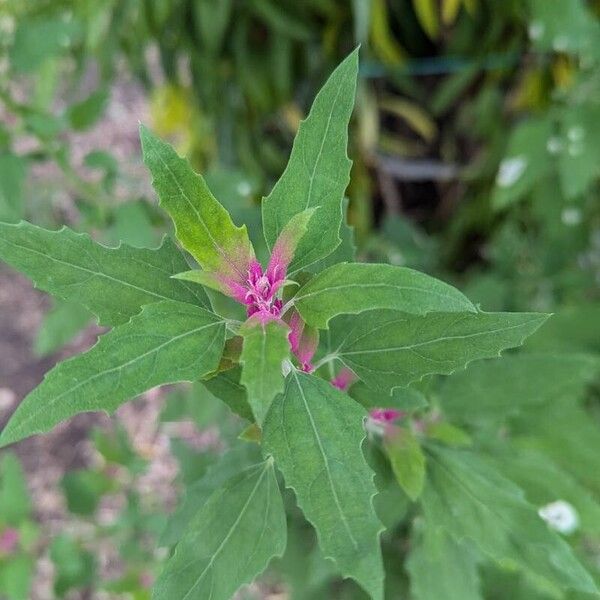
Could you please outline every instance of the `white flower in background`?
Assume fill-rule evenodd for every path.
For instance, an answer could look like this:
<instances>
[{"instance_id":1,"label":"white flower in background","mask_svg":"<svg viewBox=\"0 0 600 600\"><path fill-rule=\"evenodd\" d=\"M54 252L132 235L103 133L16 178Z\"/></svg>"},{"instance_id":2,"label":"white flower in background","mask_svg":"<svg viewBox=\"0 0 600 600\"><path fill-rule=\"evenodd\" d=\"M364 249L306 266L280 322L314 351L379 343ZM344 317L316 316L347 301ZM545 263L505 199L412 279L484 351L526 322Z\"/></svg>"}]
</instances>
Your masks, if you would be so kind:
<instances>
[{"instance_id":1,"label":"white flower in background","mask_svg":"<svg viewBox=\"0 0 600 600\"><path fill-rule=\"evenodd\" d=\"M530 23L528 28L528 32L530 39L536 41L542 38L545 30L545 25L538 21L534 21Z\"/></svg>"},{"instance_id":2,"label":"white flower in background","mask_svg":"<svg viewBox=\"0 0 600 600\"><path fill-rule=\"evenodd\" d=\"M579 225L582 220L582 213L580 209L573 207L563 209L561 215L561 219L564 225L571 226Z\"/></svg>"},{"instance_id":3,"label":"white flower in background","mask_svg":"<svg viewBox=\"0 0 600 600\"><path fill-rule=\"evenodd\" d=\"M527 166L527 159L521 155L515 157L505 158L500 164L498 173L496 179L496 184L500 187L509 187L515 184L518 179L522 176Z\"/></svg>"},{"instance_id":4,"label":"white flower in background","mask_svg":"<svg viewBox=\"0 0 600 600\"><path fill-rule=\"evenodd\" d=\"M548 152L553 155L558 154L562 150L563 144L560 138L556 136L553 136L548 139L546 147Z\"/></svg>"},{"instance_id":5,"label":"white flower in background","mask_svg":"<svg viewBox=\"0 0 600 600\"><path fill-rule=\"evenodd\" d=\"M569 46L569 39L564 35L559 35L554 38L552 42L552 46L555 52L562 52L566 51Z\"/></svg>"},{"instance_id":6,"label":"white flower in background","mask_svg":"<svg viewBox=\"0 0 600 600\"><path fill-rule=\"evenodd\" d=\"M244 181L239 182L237 186L237 192L242 196L249 196L252 191L252 187L248 181L242 180Z\"/></svg>"},{"instance_id":7,"label":"white flower in background","mask_svg":"<svg viewBox=\"0 0 600 600\"><path fill-rule=\"evenodd\" d=\"M563 500L558 500L541 507L538 511L539 516L553 529L563 534L571 534L579 527L579 517L574 507L569 503Z\"/></svg>"},{"instance_id":8,"label":"white flower in background","mask_svg":"<svg viewBox=\"0 0 600 600\"><path fill-rule=\"evenodd\" d=\"M582 126L577 125L570 127L567 133L567 136L570 141L573 142L581 141L585 135L585 131Z\"/></svg>"}]
</instances>

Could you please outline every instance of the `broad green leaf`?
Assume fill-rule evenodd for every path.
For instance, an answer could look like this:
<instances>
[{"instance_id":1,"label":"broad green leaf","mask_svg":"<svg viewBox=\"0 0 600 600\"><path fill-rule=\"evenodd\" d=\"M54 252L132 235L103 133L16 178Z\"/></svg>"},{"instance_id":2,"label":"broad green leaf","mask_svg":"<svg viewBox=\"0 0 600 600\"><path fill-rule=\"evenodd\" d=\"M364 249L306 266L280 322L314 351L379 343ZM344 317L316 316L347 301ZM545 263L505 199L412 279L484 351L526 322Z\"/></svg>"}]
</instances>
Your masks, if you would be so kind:
<instances>
[{"instance_id":1,"label":"broad green leaf","mask_svg":"<svg viewBox=\"0 0 600 600\"><path fill-rule=\"evenodd\" d=\"M375 514L372 502L376 489L373 483L373 474L362 455L361 446L365 433L363 428L364 410L349 397L321 378L294 370L287 378L284 393L274 400L263 427L263 445L266 452L272 454L289 487L294 489L300 507L317 532L319 543L326 557L334 559L343 575L354 579L377 600L383 599L383 572L379 543L380 524Z\"/></svg>"},{"instance_id":2,"label":"broad green leaf","mask_svg":"<svg viewBox=\"0 0 600 600\"><path fill-rule=\"evenodd\" d=\"M597 420L590 413L569 398L549 404L537 406L511 418L510 423L511 436L518 444L538 449L573 476L600 495L600 481L597 475L600 471L600 431Z\"/></svg>"},{"instance_id":3,"label":"broad green leaf","mask_svg":"<svg viewBox=\"0 0 600 600\"><path fill-rule=\"evenodd\" d=\"M103 411L110 413L125 401L155 386L184 381L193 381L214 370L219 362L224 346L225 324L220 318L205 309L189 304L166 301L145 306L140 314L133 317L131 321L110 331L89 351L58 365L47 374L42 383L23 400L0 436L0 445L6 445L33 434L49 431L56 424L80 412Z\"/></svg>"},{"instance_id":4,"label":"broad green leaf","mask_svg":"<svg viewBox=\"0 0 600 600\"><path fill-rule=\"evenodd\" d=\"M421 499L426 520L436 522L457 539L467 538L473 541L482 552L504 565L527 570L561 588L568 588L594 594L598 592L595 583L576 558L569 545L547 527L546 523L539 517L535 508L526 501L520 488L500 475L474 454L464 451L437 448L432 446L428 451L428 481Z\"/></svg>"},{"instance_id":5,"label":"broad green leaf","mask_svg":"<svg viewBox=\"0 0 600 600\"><path fill-rule=\"evenodd\" d=\"M248 276L248 267L255 255L245 226L236 227L227 211L214 197L202 177L193 171L189 163L178 155L170 145L156 137L146 128L141 126L140 131L144 160L153 177L153 185L159 197L160 204L170 215L175 225L176 235L183 246L198 262L203 269L237 281L246 281Z\"/></svg>"},{"instance_id":6,"label":"broad green leaf","mask_svg":"<svg viewBox=\"0 0 600 600\"><path fill-rule=\"evenodd\" d=\"M521 354L476 363L463 372L456 373L443 382L440 393L442 409L456 421L464 423L479 423L491 420L501 420L528 407L548 405L562 398L572 398L581 397L586 387L600 370L600 361L590 356L581 354L552 355L540 354Z\"/></svg>"},{"instance_id":7,"label":"broad green leaf","mask_svg":"<svg viewBox=\"0 0 600 600\"><path fill-rule=\"evenodd\" d=\"M256 445L242 444L237 447L227 451L220 459L212 464L201 478L189 485L186 489L185 494L177 508L169 520L160 538L160 545L165 546L173 545L181 539L187 530L190 523L196 514L215 491L223 485L229 479L245 469L257 463L260 459L260 454Z\"/></svg>"},{"instance_id":8,"label":"broad green leaf","mask_svg":"<svg viewBox=\"0 0 600 600\"><path fill-rule=\"evenodd\" d=\"M282 362L290 356L290 345L288 341L289 328L281 321L272 320L265 323L257 318L250 318L240 329L240 333L244 339L243 348L240 358L242 365L241 383L246 387L248 400L257 423L261 426L274 397L284 389L284 378L282 370Z\"/></svg>"},{"instance_id":9,"label":"broad green leaf","mask_svg":"<svg viewBox=\"0 0 600 600\"><path fill-rule=\"evenodd\" d=\"M262 207L264 232L268 247L272 248L281 231L293 216L309 208L320 207L316 216L309 223L308 230L301 241L289 269L291 273L305 268L333 252L340 243L340 226L342 222L342 200L348 183L351 163L347 156L348 126L353 107L358 67L358 50L354 50L337 68L317 95L307 119L301 123L287 167L269 195L263 199Z\"/></svg>"},{"instance_id":10,"label":"broad green leaf","mask_svg":"<svg viewBox=\"0 0 600 600\"><path fill-rule=\"evenodd\" d=\"M49 231L22 221L19 225L0 223L0 258L32 279L37 287L64 300L81 304L97 315L101 325L117 325L125 322L132 316L138 313L143 305L166 300L174 300L209 307L209 301L201 288L182 281L173 280L170 276L188 268L185 259L170 240L166 237L159 249L140 249L122 245L116 248L109 248L95 242L86 234L78 234L65 227L57 231Z\"/></svg>"},{"instance_id":11,"label":"broad green leaf","mask_svg":"<svg viewBox=\"0 0 600 600\"><path fill-rule=\"evenodd\" d=\"M425 457L418 440L410 430L398 427L386 433L383 445L388 456L395 476L399 484L409 497L414 501L420 496L425 480Z\"/></svg>"},{"instance_id":12,"label":"broad green leaf","mask_svg":"<svg viewBox=\"0 0 600 600\"><path fill-rule=\"evenodd\" d=\"M464 367L473 360L498 356L502 350L519 345L546 320L547 315L531 313L433 313L426 316L415 316L391 310L376 310L362 313L359 318L343 316L331 321L332 338L342 340L334 354L344 364L353 371L369 386L375 389L390 391L395 387L402 387L433 373L448 374Z\"/></svg>"},{"instance_id":13,"label":"broad green leaf","mask_svg":"<svg viewBox=\"0 0 600 600\"><path fill-rule=\"evenodd\" d=\"M225 485L213 493L188 526L186 533L177 545L173 556L169 561L154 587L153 600L187 599L192 600L229 600L241 585L249 583L266 568L272 558L283 554L286 543L286 518L271 459L254 466L228 481Z\"/></svg>"},{"instance_id":14,"label":"broad green leaf","mask_svg":"<svg viewBox=\"0 0 600 600\"><path fill-rule=\"evenodd\" d=\"M333 252L326 257L314 263L309 267L309 271L315 273L319 272L328 267L341 262L352 262L355 260L356 248L354 237L354 227L347 224L347 217L349 201L347 197L343 199L343 218L340 230L341 243Z\"/></svg>"},{"instance_id":15,"label":"broad green leaf","mask_svg":"<svg viewBox=\"0 0 600 600\"><path fill-rule=\"evenodd\" d=\"M318 274L300 289L294 298L294 305L308 324L320 328L326 328L330 319L340 314L354 314L373 309L393 309L419 315L431 312L476 312L476 308L463 294L453 287L441 281L411 269L383 264L350 263L335 265Z\"/></svg>"},{"instance_id":16,"label":"broad green leaf","mask_svg":"<svg viewBox=\"0 0 600 600\"><path fill-rule=\"evenodd\" d=\"M407 561L407 569L410 576L411 598L415 600L483 600L477 566L477 553L463 540L459 542L455 540L444 530L438 527L434 521L416 522L411 537L410 551Z\"/></svg>"}]
</instances>

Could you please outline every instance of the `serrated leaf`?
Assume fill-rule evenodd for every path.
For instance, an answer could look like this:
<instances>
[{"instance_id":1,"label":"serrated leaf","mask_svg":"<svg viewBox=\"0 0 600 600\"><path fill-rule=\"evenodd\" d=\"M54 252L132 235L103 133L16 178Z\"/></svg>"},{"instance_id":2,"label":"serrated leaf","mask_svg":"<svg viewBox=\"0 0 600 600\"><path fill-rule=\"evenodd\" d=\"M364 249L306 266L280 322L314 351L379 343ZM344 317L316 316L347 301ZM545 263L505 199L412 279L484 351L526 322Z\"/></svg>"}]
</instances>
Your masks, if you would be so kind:
<instances>
[{"instance_id":1,"label":"serrated leaf","mask_svg":"<svg viewBox=\"0 0 600 600\"><path fill-rule=\"evenodd\" d=\"M407 567L410 577L411 598L415 600L482 600L475 552L463 541L457 542L445 531L432 522L426 521L413 529Z\"/></svg>"},{"instance_id":2,"label":"serrated leaf","mask_svg":"<svg viewBox=\"0 0 600 600\"><path fill-rule=\"evenodd\" d=\"M181 539L195 515L202 507L214 492L238 473L260 461L260 453L255 445L243 444L228 451L217 461L210 466L202 477L188 486L180 503L168 522L160 538L160 545L165 546L173 545Z\"/></svg>"},{"instance_id":3,"label":"serrated leaf","mask_svg":"<svg viewBox=\"0 0 600 600\"><path fill-rule=\"evenodd\" d=\"M122 245L116 248L110 248L94 242L88 235L76 233L65 227L57 231L49 231L25 222L13 225L0 222L0 258L32 279L37 287L64 300L81 304L97 315L100 325L117 325L125 322L132 316L140 312L143 305L166 300L175 300L209 308L210 304L202 288L172 279L172 275L188 268L185 259L170 240L166 237L159 249L140 249Z\"/></svg>"},{"instance_id":4,"label":"serrated leaf","mask_svg":"<svg viewBox=\"0 0 600 600\"><path fill-rule=\"evenodd\" d=\"M373 483L373 474L362 455L361 444L365 436L363 425L364 410L348 396L336 389L328 382L315 376L293 370L287 379L285 391L274 400L263 427L263 445L266 452L272 454L289 487L294 489L299 505L306 517L315 527L324 556L334 559L343 575L354 579L377 600L383 599L383 570L379 545L380 524L375 514L372 502L376 489Z\"/></svg>"},{"instance_id":5,"label":"serrated leaf","mask_svg":"<svg viewBox=\"0 0 600 600\"><path fill-rule=\"evenodd\" d=\"M600 361L592 356L581 354L554 355L550 354L521 354L482 362L472 365L467 371L454 374L442 383L440 392L442 409L455 420L464 423L481 423L487 421L500 421L529 407L548 405L562 398L581 397L586 387L600 370Z\"/></svg>"},{"instance_id":6,"label":"serrated leaf","mask_svg":"<svg viewBox=\"0 0 600 600\"><path fill-rule=\"evenodd\" d=\"M527 503L520 488L500 475L474 454L464 451L436 448L432 446L428 450L428 481L421 499L426 519L436 522L457 539L467 538L473 541L483 553L508 566L525 569L557 586L594 594L598 592L594 581L578 561L567 543L548 528L546 524L538 515L534 507Z\"/></svg>"},{"instance_id":7,"label":"serrated leaf","mask_svg":"<svg viewBox=\"0 0 600 600\"><path fill-rule=\"evenodd\" d=\"M347 263L331 266L314 277L298 291L294 299L294 305L308 324L320 328L326 328L329 320L340 314L354 314L373 309L394 309L408 313L421 315L430 312L476 312L476 308L464 295L455 288L441 281L412 269L383 264Z\"/></svg>"},{"instance_id":8,"label":"serrated leaf","mask_svg":"<svg viewBox=\"0 0 600 600\"><path fill-rule=\"evenodd\" d=\"M237 227L224 207L217 201L200 175L194 172L189 163L178 155L170 145L152 134L147 128L141 126L140 131L144 160L153 177L153 185L159 197L160 204L170 215L175 225L176 235L183 246L198 262L203 269L234 281L243 282L247 281L250 262L254 259L254 251L248 236L246 226Z\"/></svg>"},{"instance_id":9,"label":"serrated leaf","mask_svg":"<svg viewBox=\"0 0 600 600\"><path fill-rule=\"evenodd\" d=\"M249 583L266 568L272 558L283 554L286 542L286 518L272 463L268 460L247 470L230 480L213 494L188 525L188 530L176 547L175 552L154 586L153 600L173 600L177 598L192 600L229 600L241 585Z\"/></svg>"},{"instance_id":10,"label":"serrated leaf","mask_svg":"<svg viewBox=\"0 0 600 600\"><path fill-rule=\"evenodd\" d=\"M358 67L358 51L354 50L336 69L316 97L308 117L301 124L285 171L269 195L263 199L262 208L264 233L268 246L272 248L281 231L293 216L309 208L320 207L317 216L310 221L307 231L299 245L289 271L294 272L306 267L332 253L340 243L339 231L342 219L342 199L349 180L351 161L347 158L348 126L353 107Z\"/></svg>"},{"instance_id":11,"label":"serrated leaf","mask_svg":"<svg viewBox=\"0 0 600 600\"><path fill-rule=\"evenodd\" d=\"M546 320L548 315L533 313L434 313L424 316L415 316L391 310L375 310L362 313L359 318L347 316L338 317L331 322L332 338L341 340L335 354L342 363L353 371L370 387L390 392L394 387L402 387L433 373L448 374L464 367L473 360L497 356L502 350L519 345Z\"/></svg>"},{"instance_id":12,"label":"serrated leaf","mask_svg":"<svg viewBox=\"0 0 600 600\"><path fill-rule=\"evenodd\" d=\"M244 339L243 347L240 359L242 366L241 382L247 390L247 399L251 407L257 423L261 426L274 397L284 389L284 377L282 371L282 361L290 357L290 345L288 341L289 328L280 320L272 320L265 323L258 318L251 318L241 327L239 332Z\"/></svg>"},{"instance_id":13,"label":"serrated leaf","mask_svg":"<svg viewBox=\"0 0 600 600\"><path fill-rule=\"evenodd\" d=\"M425 480L425 458L418 440L410 430L398 427L386 432L383 446L388 457L394 474L399 484L413 502L420 496Z\"/></svg>"},{"instance_id":14,"label":"serrated leaf","mask_svg":"<svg viewBox=\"0 0 600 600\"><path fill-rule=\"evenodd\" d=\"M56 366L46 376L41 384L23 400L0 436L0 445L6 445L33 434L49 431L56 424L80 412L103 411L110 413L125 401L153 387L163 384L195 380L214 370L219 362L224 347L225 325L220 318L205 309L189 304L166 301L145 306L140 314L133 317L130 322L115 328L101 338L91 350Z\"/></svg>"}]
</instances>

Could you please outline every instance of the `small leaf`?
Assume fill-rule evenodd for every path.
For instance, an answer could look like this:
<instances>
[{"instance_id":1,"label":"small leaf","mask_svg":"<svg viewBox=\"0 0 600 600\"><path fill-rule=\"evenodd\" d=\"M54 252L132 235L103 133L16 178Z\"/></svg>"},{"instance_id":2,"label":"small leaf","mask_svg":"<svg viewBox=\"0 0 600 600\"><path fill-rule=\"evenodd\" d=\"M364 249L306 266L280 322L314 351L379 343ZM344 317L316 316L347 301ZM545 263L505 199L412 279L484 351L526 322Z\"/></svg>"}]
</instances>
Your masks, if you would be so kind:
<instances>
[{"instance_id":1,"label":"small leaf","mask_svg":"<svg viewBox=\"0 0 600 600\"><path fill-rule=\"evenodd\" d=\"M155 136L147 128L140 126L140 133L145 164L153 175L153 184L159 197L160 204L170 215L175 225L177 237L183 246L198 262L205 271L218 274L224 278L241 284L247 280L249 266L254 257L254 252L245 226L236 227L227 211L213 196L202 177L194 171L186 160L179 157L172 147Z\"/></svg>"},{"instance_id":2,"label":"small leaf","mask_svg":"<svg viewBox=\"0 0 600 600\"><path fill-rule=\"evenodd\" d=\"M429 37L433 39L437 38L440 26L439 19L437 12L437 5L435 0L413 0L413 5L419 22Z\"/></svg>"},{"instance_id":3,"label":"small leaf","mask_svg":"<svg viewBox=\"0 0 600 600\"><path fill-rule=\"evenodd\" d=\"M282 362L290 356L290 345L287 338L289 330L283 321L275 320L264 322L259 318L253 317L245 322L240 329L240 334L244 339L244 344L240 358L242 365L242 375L241 382L245 387L248 393L248 400L257 423L261 426L274 397L283 390L283 373L281 369Z\"/></svg>"},{"instance_id":4,"label":"small leaf","mask_svg":"<svg viewBox=\"0 0 600 600\"><path fill-rule=\"evenodd\" d=\"M399 484L410 498L414 501L420 496L425 480L425 458L418 440L410 430L403 428L395 427L386 432L383 446L388 456L394 473Z\"/></svg>"},{"instance_id":5,"label":"small leaf","mask_svg":"<svg viewBox=\"0 0 600 600\"><path fill-rule=\"evenodd\" d=\"M335 354L338 358L370 387L389 392L395 387L402 387L433 373L448 374L464 367L473 360L497 356L502 350L519 345L546 320L547 315L532 313L436 313L422 317L389 310L376 310L362 313L359 319L345 316L334 319L330 327L333 338L341 340Z\"/></svg>"},{"instance_id":6,"label":"small leaf","mask_svg":"<svg viewBox=\"0 0 600 600\"><path fill-rule=\"evenodd\" d=\"M358 67L358 51L354 50L336 69L316 97L308 117L301 123L288 164L282 176L262 205L264 234L269 248L273 247L282 230L294 215L313 207L320 207L317 217L311 220L290 266L290 273L305 268L333 252L340 243L339 231L342 220L342 200L348 183L351 163L347 156L348 126L353 107Z\"/></svg>"},{"instance_id":7,"label":"small leaf","mask_svg":"<svg viewBox=\"0 0 600 600\"><path fill-rule=\"evenodd\" d=\"M253 414L248 402L246 388L240 383L241 375L241 368L237 367L220 373L213 377L202 382L209 392L228 406L232 412L249 421L253 421Z\"/></svg>"},{"instance_id":8,"label":"small leaf","mask_svg":"<svg viewBox=\"0 0 600 600\"><path fill-rule=\"evenodd\" d=\"M481 551L500 563L518 568L523 568L561 588L568 588L593 594L599 593L594 581L578 561L569 545L547 527L534 508L525 501L522 491L514 484L497 473L473 453L430 446L428 450L428 481L422 496L423 507L426 520L438 523L456 539L468 538L474 541Z\"/></svg>"},{"instance_id":9,"label":"small leaf","mask_svg":"<svg viewBox=\"0 0 600 600\"><path fill-rule=\"evenodd\" d=\"M86 234L78 234L65 227L57 231L49 231L25 222L15 225L0 223L0 258L32 279L37 287L64 300L81 304L98 316L100 325L117 325L125 322L132 316L140 312L142 305L165 300L172 300L210 307L208 299L202 288L171 279L171 275L186 269L187 262L171 241L167 237L159 249L140 249L122 245L116 248L109 248L95 242Z\"/></svg>"},{"instance_id":10,"label":"small leaf","mask_svg":"<svg viewBox=\"0 0 600 600\"><path fill-rule=\"evenodd\" d=\"M326 328L330 318L342 314L354 314L377 308L395 309L414 314L424 314L430 312L476 312L475 307L463 294L453 287L441 281L411 269L382 264L351 263L334 265L314 277L298 291L294 299L294 305L308 324L320 328Z\"/></svg>"},{"instance_id":11,"label":"small leaf","mask_svg":"<svg viewBox=\"0 0 600 600\"><path fill-rule=\"evenodd\" d=\"M214 492L188 525L187 531L176 547L175 552L154 586L153 600L193 599L198 600L230 600L240 586L251 581L266 568L271 558L283 555L286 543L286 518L272 463L270 460L252 467L225 483L223 487Z\"/></svg>"},{"instance_id":12,"label":"small leaf","mask_svg":"<svg viewBox=\"0 0 600 600\"><path fill-rule=\"evenodd\" d=\"M27 486L27 481L21 465L17 457L12 452L6 452L2 458L0 465L0 523L14 526L18 526L28 517L31 511L31 501Z\"/></svg>"},{"instance_id":13,"label":"small leaf","mask_svg":"<svg viewBox=\"0 0 600 600\"><path fill-rule=\"evenodd\" d=\"M274 400L263 427L263 444L266 452L272 453L289 487L294 489L301 509L317 531L319 542L325 556L334 559L343 575L354 579L377 600L383 599L383 570L379 545L379 533L382 528L375 514L372 502L376 489L373 483L373 474L367 465L361 450L361 445L365 435L363 426L364 410L345 394L339 391L326 381L315 376L293 370L287 379L285 391Z\"/></svg>"},{"instance_id":14,"label":"small leaf","mask_svg":"<svg viewBox=\"0 0 600 600\"><path fill-rule=\"evenodd\" d=\"M23 400L0 436L0 445L6 445L33 434L49 431L56 424L80 412L103 411L110 413L125 401L151 388L163 384L195 380L216 369L223 350L225 330L224 322L210 311L189 304L167 301L148 305L128 323L118 327L101 337L98 343L88 352L59 364L48 373L41 384Z\"/></svg>"}]
</instances>

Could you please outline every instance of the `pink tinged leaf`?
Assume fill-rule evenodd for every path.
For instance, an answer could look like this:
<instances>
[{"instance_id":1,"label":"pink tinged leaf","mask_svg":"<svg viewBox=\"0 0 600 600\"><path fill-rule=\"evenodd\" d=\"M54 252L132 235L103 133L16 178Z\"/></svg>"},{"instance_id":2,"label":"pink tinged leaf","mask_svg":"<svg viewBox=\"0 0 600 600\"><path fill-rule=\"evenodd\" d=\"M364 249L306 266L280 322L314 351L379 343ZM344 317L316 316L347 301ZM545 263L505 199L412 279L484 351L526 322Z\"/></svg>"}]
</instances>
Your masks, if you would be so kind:
<instances>
[{"instance_id":1,"label":"pink tinged leaf","mask_svg":"<svg viewBox=\"0 0 600 600\"><path fill-rule=\"evenodd\" d=\"M288 338L292 352L299 361L301 369L306 372L312 372L314 368L311 362L318 346L319 338L318 330L308 326L304 322L297 311L293 311L289 321L290 331Z\"/></svg>"},{"instance_id":2,"label":"pink tinged leaf","mask_svg":"<svg viewBox=\"0 0 600 600\"><path fill-rule=\"evenodd\" d=\"M172 276L173 278L197 283L218 291L234 299L242 304L247 304L246 298L248 291L246 285L239 283L237 279L233 279L225 275L199 270L195 270L185 272Z\"/></svg>"},{"instance_id":3,"label":"pink tinged leaf","mask_svg":"<svg viewBox=\"0 0 600 600\"><path fill-rule=\"evenodd\" d=\"M338 389L342 391L347 391L349 388L357 379L356 375L349 369L344 367L340 371L336 377L331 381L331 384Z\"/></svg>"},{"instance_id":4,"label":"pink tinged leaf","mask_svg":"<svg viewBox=\"0 0 600 600\"><path fill-rule=\"evenodd\" d=\"M282 230L272 249L271 255L266 273L268 277L278 289L284 283L287 273L287 269L294 256L295 252L300 241L306 232L308 224L314 213L319 207L315 207L306 210L293 216L288 222Z\"/></svg>"}]
</instances>

